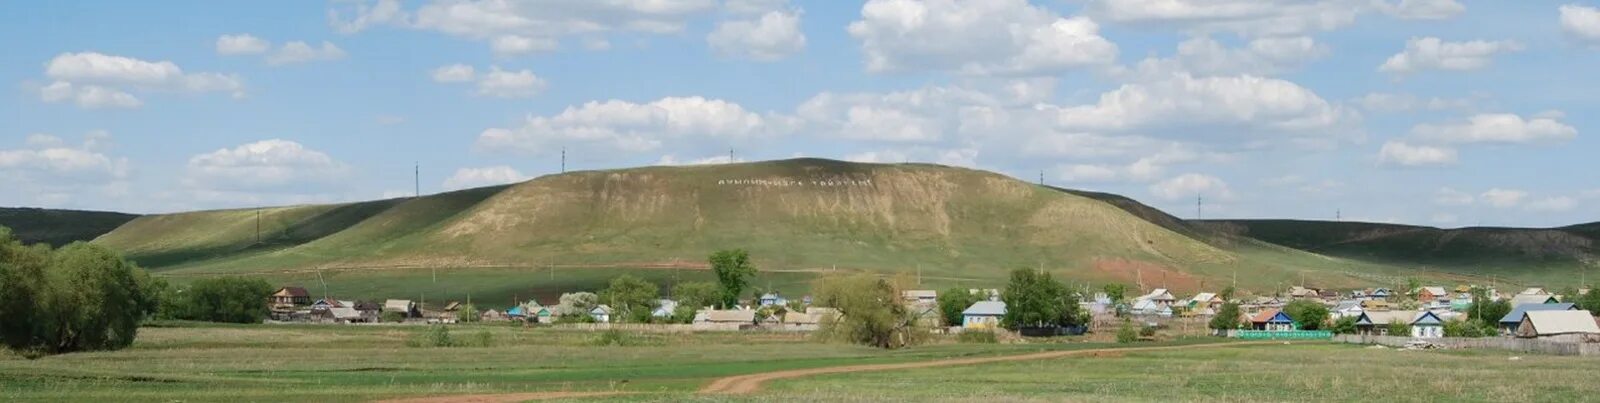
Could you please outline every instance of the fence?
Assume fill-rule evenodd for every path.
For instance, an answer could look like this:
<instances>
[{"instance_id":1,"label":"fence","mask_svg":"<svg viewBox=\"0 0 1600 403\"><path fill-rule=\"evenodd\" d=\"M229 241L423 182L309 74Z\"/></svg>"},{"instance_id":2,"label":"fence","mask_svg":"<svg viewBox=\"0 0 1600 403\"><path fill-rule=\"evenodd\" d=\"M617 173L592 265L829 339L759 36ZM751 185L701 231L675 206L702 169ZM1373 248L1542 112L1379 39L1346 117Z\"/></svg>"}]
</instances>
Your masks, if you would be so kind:
<instances>
[{"instance_id":1,"label":"fence","mask_svg":"<svg viewBox=\"0 0 1600 403\"><path fill-rule=\"evenodd\" d=\"M1461 349L1466 348L1489 349L1498 349L1526 353L1579 356L1600 356L1600 344L1499 337L1473 338L1417 338L1393 336L1347 335L1333 336L1335 342L1358 344L1373 344L1394 347L1404 347L1409 343L1416 340L1425 341L1439 347Z\"/></svg>"},{"instance_id":2,"label":"fence","mask_svg":"<svg viewBox=\"0 0 1600 403\"><path fill-rule=\"evenodd\" d=\"M680 333L710 331L753 331L776 332L806 332L818 330L816 325L779 324L758 326L751 324L723 323L669 324L619 323L572 323L568 324L556 324L549 326L554 329L590 331L616 330L653 333Z\"/></svg>"},{"instance_id":3,"label":"fence","mask_svg":"<svg viewBox=\"0 0 1600 403\"><path fill-rule=\"evenodd\" d=\"M1327 340L1333 337L1331 331L1313 331L1309 330L1277 331L1241 330L1237 330L1232 333L1232 337L1244 340Z\"/></svg>"}]
</instances>

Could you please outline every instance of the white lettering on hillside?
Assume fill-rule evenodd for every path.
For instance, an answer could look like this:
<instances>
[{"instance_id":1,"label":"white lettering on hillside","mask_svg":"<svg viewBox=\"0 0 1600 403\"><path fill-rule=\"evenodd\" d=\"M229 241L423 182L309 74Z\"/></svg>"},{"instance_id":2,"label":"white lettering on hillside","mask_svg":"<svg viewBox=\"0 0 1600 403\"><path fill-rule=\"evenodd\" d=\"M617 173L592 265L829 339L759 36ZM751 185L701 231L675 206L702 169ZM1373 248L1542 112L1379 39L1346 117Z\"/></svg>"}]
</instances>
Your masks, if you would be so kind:
<instances>
[{"instance_id":1,"label":"white lettering on hillside","mask_svg":"<svg viewBox=\"0 0 1600 403\"><path fill-rule=\"evenodd\" d=\"M796 179L721 179L716 182L721 186L744 186L767 187L836 187L859 186L872 186L872 179L831 178L827 179L800 180Z\"/></svg>"}]
</instances>

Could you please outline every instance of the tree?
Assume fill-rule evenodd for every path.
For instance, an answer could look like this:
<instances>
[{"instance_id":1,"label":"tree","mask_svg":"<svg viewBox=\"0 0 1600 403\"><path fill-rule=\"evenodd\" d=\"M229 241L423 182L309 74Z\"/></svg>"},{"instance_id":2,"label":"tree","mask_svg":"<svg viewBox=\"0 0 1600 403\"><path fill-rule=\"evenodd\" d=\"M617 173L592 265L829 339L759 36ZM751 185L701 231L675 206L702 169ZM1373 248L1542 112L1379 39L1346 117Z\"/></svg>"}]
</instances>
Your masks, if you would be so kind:
<instances>
[{"instance_id":1,"label":"tree","mask_svg":"<svg viewBox=\"0 0 1600 403\"><path fill-rule=\"evenodd\" d=\"M1116 334L1116 341L1123 344L1132 343L1138 340L1139 335L1138 330L1133 327L1132 323L1128 320L1124 319Z\"/></svg>"},{"instance_id":2,"label":"tree","mask_svg":"<svg viewBox=\"0 0 1600 403\"><path fill-rule=\"evenodd\" d=\"M1239 326L1240 310L1238 304L1229 302L1223 304L1210 321L1208 328L1216 330L1226 330L1237 329Z\"/></svg>"},{"instance_id":3,"label":"tree","mask_svg":"<svg viewBox=\"0 0 1600 403\"><path fill-rule=\"evenodd\" d=\"M1581 309L1586 310L1592 313L1600 314L1600 290L1591 290L1589 293L1580 295L1576 299L1577 303Z\"/></svg>"},{"instance_id":4,"label":"tree","mask_svg":"<svg viewBox=\"0 0 1600 403\"><path fill-rule=\"evenodd\" d=\"M1346 316L1335 321L1329 330L1336 334L1353 334L1357 332L1357 317L1350 316Z\"/></svg>"},{"instance_id":5,"label":"tree","mask_svg":"<svg viewBox=\"0 0 1600 403\"><path fill-rule=\"evenodd\" d=\"M268 298L274 290L272 286L264 280L257 278L227 277L200 279L191 284L187 290L183 292L179 305L180 313L176 316L181 319L216 322L239 323L260 323L269 315Z\"/></svg>"},{"instance_id":6,"label":"tree","mask_svg":"<svg viewBox=\"0 0 1600 403\"><path fill-rule=\"evenodd\" d=\"M617 316L627 321L642 323L648 322L654 309L658 304L659 296L659 287L655 284L635 276L625 274L614 278L610 281L608 287L599 294L600 299L612 307Z\"/></svg>"},{"instance_id":7,"label":"tree","mask_svg":"<svg viewBox=\"0 0 1600 403\"><path fill-rule=\"evenodd\" d=\"M978 296L961 288L951 288L939 294L937 300L941 316L946 326L956 326L962 323L964 311L980 300Z\"/></svg>"},{"instance_id":8,"label":"tree","mask_svg":"<svg viewBox=\"0 0 1600 403\"><path fill-rule=\"evenodd\" d=\"M560 296L555 311L564 320L570 321L575 320L581 321L581 318L590 318L592 310L599 305L599 298L596 294L587 292L576 292L574 293L565 293Z\"/></svg>"},{"instance_id":9,"label":"tree","mask_svg":"<svg viewBox=\"0 0 1600 403\"><path fill-rule=\"evenodd\" d=\"M1232 286L1228 286L1222 290L1219 296L1224 302L1233 301L1234 297L1236 293L1236 289Z\"/></svg>"},{"instance_id":10,"label":"tree","mask_svg":"<svg viewBox=\"0 0 1600 403\"><path fill-rule=\"evenodd\" d=\"M680 323L691 323L695 314L701 309L719 304L721 300L721 292L716 283L706 282L687 282L676 285L672 291L678 305L673 314L673 322Z\"/></svg>"},{"instance_id":11,"label":"tree","mask_svg":"<svg viewBox=\"0 0 1600 403\"><path fill-rule=\"evenodd\" d=\"M840 313L837 318L824 322L820 335L881 348L901 348L918 342L924 333L915 328L915 316L900 301L900 290L888 280L867 274L827 276L817 280L813 288L816 305L835 308Z\"/></svg>"},{"instance_id":12,"label":"tree","mask_svg":"<svg viewBox=\"0 0 1600 403\"><path fill-rule=\"evenodd\" d=\"M1512 307L1508 301L1494 301L1490 300L1485 292L1477 291L1480 289L1474 289L1472 302L1467 308L1468 320L1488 324L1495 324L1503 317L1507 315L1512 311Z\"/></svg>"},{"instance_id":13,"label":"tree","mask_svg":"<svg viewBox=\"0 0 1600 403\"><path fill-rule=\"evenodd\" d=\"M158 294L152 290L155 282L145 272L105 247L79 242L54 251L43 245L25 246L13 239L10 230L0 226L0 320L0 338L7 347L29 357L77 351L119 349L131 345L136 335L139 323L152 314L158 306Z\"/></svg>"},{"instance_id":14,"label":"tree","mask_svg":"<svg viewBox=\"0 0 1600 403\"><path fill-rule=\"evenodd\" d=\"M1108 283L1103 286L1102 289L1105 293L1112 304L1120 303L1125 299L1128 288L1125 284L1115 283Z\"/></svg>"},{"instance_id":15,"label":"tree","mask_svg":"<svg viewBox=\"0 0 1600 403\"><path fill-rule=\"evenodd\" d=\"M1324 328L1330 315L1328 308L1321 303L1313 300L1296 300L1288 304L1283 308L1283 312L1300 325L1301 329L1308 330L1318 330Z\"/></svg>"},{"instance_id":16,"label":"tree","mask_svg":"<svg viewBox=\"0 0 1600 403\"><path fill-rule=\"evenodd\" d=\"M1408 337L1412 336L1412 328L1410 324L1397 320L1386 325L1387 335L1392 336L1397 336Z\"/></svg>"},{"instance_id":17,"label":"tree","mask_svg":"<svg viewBox=\"0 0 1600 403\"><path fill-rule=\"evenodd\" d=\"M459 307L456 313L457 321L463 323L474 323L480 321L482 312L473 304L466 304L460 307Z\"/></svg>"},{"instance_id":18,"label":"tree","mask_svg":"<svg viewBox=\"0 0 1600 403\"><path fill-rule=\"evenodd\" d=\"M1070 326L1082 323L1083 317L1079 314L1078 297L1063 284L1054 280L1049 273L1040 273L1030 269L1017 269L1012 272L1008 285L1002 292L1002 299L1006 304L1006 312L1002 319L1002 325L1009 329L1017 329L1023 327Z\"/></svg>"},{"instance_id":19,"label":"tree","mask_svg":"<svg viewBox=\"0 0 1600 403\"><path fill-rule=\"evenodd\" d=\"M738 305L740 295L749 286L749 280L756 274L757 269L750 263L748 253L741 249L717 251L709 257L709 262L722 291L720 302L723 307L732 307Z\"/></svg>"}]
</instances>

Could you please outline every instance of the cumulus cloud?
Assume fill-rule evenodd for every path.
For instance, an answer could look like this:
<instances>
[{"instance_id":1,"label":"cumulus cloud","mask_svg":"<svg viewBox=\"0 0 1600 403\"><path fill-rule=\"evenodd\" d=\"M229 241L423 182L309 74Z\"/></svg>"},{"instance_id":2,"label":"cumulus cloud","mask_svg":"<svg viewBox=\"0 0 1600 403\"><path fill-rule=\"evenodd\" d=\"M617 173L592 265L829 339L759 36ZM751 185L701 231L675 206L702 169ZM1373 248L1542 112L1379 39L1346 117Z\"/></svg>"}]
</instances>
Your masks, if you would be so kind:
<instances>
[{"instance_id":1,"label":"cumulus cloud","mask_svg":"<svg viewBox=\"0 0 1600 403\"><path fill-rule=\"evenodd\" d=\"M531 178L511 167L502 165L489 167L473 168L459 168L448 178L443 182L442 186L446 191L480 187L500 185L525 181Z\"/></svg>"},{"instance_id":2,"label":"cumulus cloud","mask_svg":"<svg viewBox=\"0 0 1600 403\"><path fill-rule=\"evenodd\" d=\"M1099 25L1086 17L1064 18L1045 8L1032 5L1024 0L995 0L979 2L958 2L954 0L870 0L861 8L861 19L851 23L847 29L850 35L861 41L869 72L928 70L950 71L968 74L1035 74L1056 72L1088 66L1106 65L1115 61L1118 46L1099 35Z\"/></svg>"},{"instance_id":3,"label":"cumulus cloud","mask_svg":"<svg viewBox=\"0 0 1600 403\"><path fill-rule=\"evenodd\" d=\"M1600 11L1593 7L1576 4L1567 4L1559 7L1559 21L1563 32L1576 42L1592 47L1600 47Z\"/></svg>"},{"instance_id":4,"label":"cumulus cloud","mask_svg":"<svg viewBox=\"0 0 1600 403\"><path fill-rule=\"evenodd\" d=\"M1547 115L1525 119L1515 114L1494 113L1473 115L1465 121L1440 124L1420 124L1412 128L1412 135L1420 139L1445 143L1505 143L1509 144L1524 143L1555 142L1570 140L1576 137L1577 133L1575 128L1558 121L1559 115Z\"/></svg>"},{"instance_id":5,"label":"cumulus cloud","mask_svg":"<svg viewBox=\"0 0 1600 403\"><path fill-rule=\"evenodd\" d=\"M1376 7L1382 12L1391 16L1402 19L1435 20L1452 18L1464 12L1465 6L1453 0L1400 0L1396 1L1384 0L1374 0Z\"/></svg>"},{"instance_id":6,"label":"cumulus cloud","mask_svg":"<svg viewBox=\"0 0 1600 403\"><path fill-rule=\"evenodd\" d=\"M687 160L681 159L674 155L663 155L654 165L671 166L708 165L723 164L745 162L745 159L733 157L729 155L721 155L709 157L688 159Z\"/></svg>"},{"instance_id":7,"label":"cumulus cloud","mask_svg":"<svg viewBox=\"0 0 1600 403\"><path fill-rule=\"evenodd\" d=\"M1193 173L1187 173L1158 182L1149 187L1150 192L1156 197L1170 201L1189 199L1197 197L1219 200L1229 200L1235 197L1227 183L1216 177L1208 175Z\"/></svg>"},{"instance_id":8,"label":"cumulus cloud","mask_svg":"<svg viewBox=\"0 0 1600 403\"><path fill-rule=\"evenodd\" d=\"M85 135L79 144L70 144L60 137L43 133L27 135L24 147L15 149L0 149L0 182L6 183L6 192L0 192L0 204L93 208L88 202L124 195L132 170L128 159L107 154L111 137L105 131L94 131Z\"/></svg>"},{"instance_id":9,"label":"cumulus cloud","mask_svg":"<svg viewBox=\"0 0 1600 403\"><path fill-rule=\"evenodd\" d=\"M1388 141L1381 148L1378 155L1380 164L1415 167L1420 166L1447 165L1457 163L1457 151L1451 148L1421 145L1412 145L1402 141Z\"/></svg>"},{"instance_id":10,"label":"cumulus cloud","mask_svg":"<svg viewBox=\"0 0 1600 403\"><path fill-rule=\"evenodd\" d=\"M557 49L560 45L556 40L548 38L533 38L515 35L505 35L494 38L490 43L491 50L497 55L504 56L511 56L536 52L549 51Z\"/></svg>"},{"instance_id":11,"label":"cumulus cloud","mask_svg":"<svg viewBox=\"0 0 1600 403\"><path fill-rule=\"evenodd\" d=\"M800 27L800 13L796 11L771 11L753 19L722 21L705 39L715 52L725 57L742 58L763 61L776 61L799 52L805 47L806 38Z\"/></svg>"},{"instance_id":12,"label":"cumulus cloud","mask_svg":"<svg viewBox=\"0 0 1600 403\"><path fill-rule=\"evenodd\" d=\"M442 83L467 82L472 81L475 77L475 70L472 66L461 64L451 64L453 65L442 66L434 70L431 75L434 81Z\"/></svg>"},{"instance_id":13,"label":"cumulus cloud","mask_svg":"<svg viewBox=\"0 0 1600 403\"><path fill-rule=\"evenodd\" d=\"M243 85L236 76L213 73L186 73L175 63L168 61L152 62L128 57L108 55L95 52L63 53L53 58L46 64L45 75L54 81L39 88L40 99L48 103L71 101L83 108L138 108L145 103L129 91L231 92L235 97L243 96Z\"/></svg>"},{"instance_id":14,"label":"cumulus cloud","mask_svg":"<svg viewBox=\"0 0 1600 403\"><path fill-rule=\"evenodd\" d=\"M900 163L910 161L910 155L904 152L892 150L882 150L880 151L868 151L859 153L855 153L844 156L842 159L847 161L867 163Z\"/></svg>"},{"instance_id":15,"label":"cumulus cloud","mask_svg":"<svg viewBox=\"0 0 1600 403\"><path fill-rule=\"evenodd\" d=\"M1056 121L1063 127L1081 130L1162 132L1166 129L1182 129L1175 135L1185 138L1193 138L1198 135L1229 137L1247 137L1253 134L1272 133L1277 137L1327 138L1355 122L1357 117L1343 107L1329 103L1310 90L1285 80L1248 76L1198 78L1187 75L1178 75L1168 80L1126 84L1115 90L1102 94L1096 104L1059 108ZM1196 126L1229 128L1213 133L1196 130Z\"/></svg>"},{"instance_id":16,"label":"cumulus cloud","mask_svg":"<svg viewBox=\"0 0 1600 403\"><path fill-rule=\"evenodd\" d=\"M484 74L477 84L477 91L478 95L502 98L522 98L531 97L543 91L548 85L543 78L537 76L530 70L525 69L517 71L503 70L496 66L492 66L490 71Z\"/></svg>"},{"instance_id":17,"label":"cumulus cloud","mask_svg":"<svg viewBox=\"0 0 1600 403\"><path fill-rule=\"evenodd\" d=\"M1405 50L1392 56L1378 67L1378 71L1396 74L1405 74L1428 70L1451 70L1458 71L1475 70L1488 66L1496 55L1523 50L1523 45L1515 41L1486 41L1480 40L1461 42L1447 42L1435 37L1410 38Z\"/></svg>"},{"instance_id":18,"label":"cumulus cloud","mask_svg":"<svg viewBox=\"0 0 1600 403\"><path fill-rule=\"evenodd\" d=\"M1397 93L1372 92L1350 101L1365 111L1384 113L1395 113L1422 110L1447 110L1454 109L1463 110L1472 108L1475 99L1469 98L1454 98L1432 97L1424 99L1412 94Z\"/></svg>"},{"instance_id":19,"label":"cumulus cloud","mask_svg":"<svg viewBox=\"0 0 1600 403\"><path fill-rule=\"evenodd\" d=\"M1527 191L1493 188L1480 195L1481 199L1487 204L1496 208L1508 208L1518 206L1528 195Z\"/></svg>"},{"instance_id":20,"label":"cumulus cloud","mask_svg":"<svg viewBox=\"0 0 1600 403\"><path fill-rule=\"evenodd\" d=\"M508 55L549 48L563 38L576 35L591 36L620 32L655 34L679 33L691 19L716 11L721 3L716 0L630 1L510 0L430 0L413 10L408 10L397 0L355 1L353 6L337 7L328 11L330 25L340 32L353 33L384 25L438 32L443 34L487 42L497 53Z\"/></svg>"},{"instance_id":21,"label":"cumulus cloud","mask_svg":"<svg viewBox=\"0 0 1600 403\"><path fill-rule=\"evenodd\" d=\"M1544 198L1530 202L1526 207L1527 210L1538 212L1563 212L1570 211L1577 208L1578 202L1576 198L1564 196Z\"/></svg>"},{"instance_id":22,"label":"cumulus cloud","mask_svg":"<svg viewBox=\"0 0 1600 403\"><path fill-rule=\"evenodd\" d=\"M218 38L216 42L216 52L221 55L245 55L265 53L271 46L269 42L249 34L236 34L234 35L223 35Z\"/></svg>"},{"instance_id":23,"label":"cumulus cloud","mask_svg":"<svg viewBox=\"0 0 1600 403\"><path fill-rule=\"evenodd\" d=\"M1188 39L1178 44L1176 54L1168 58L1146 58L1135 67L1134 73L1143 76L1165 77L1178 73L1188 73L1198 76L1237 75L1241 74L1262 75L1272 75L1295 69L1326 56L1329 52L1327 47L1306 36L1257 38L1238 48L1230 48L1208 36L1201 36Z\"/></svg>"},{"instance_id":24,"label":"cumulus cloud","mask_svg":"<svg viewBox=\"0 0 1600 403\"><path fill-rule=\"evenodd\" d=\"M1116 180L1120 176L1117 167L1101 165L1085 164L1073 164L1071 165L1061 166L1056 168L1056 178L1067 182L1082 183L1109 182Z\"/></svg>"},{"instance_id":25,"label":"cumulus cloud","mask_svg":"<svg viewBox=\"0 0 1600 403\"><path fill-rule=\"evenodd\" d=\"M403 10L399 0L376 0L375 2L359 1L341 2L349 5L350 9L346 10L330 9L327 14L329 22L337 31L347 34L357 33L374 26L386 24L406 25L409 15ZM346 18L347 13L350 17Z\"/></svg>"},{"instance_id":26,"label":"cumulus cloud","mask_svg":"<svg viewBox=\"0 0 1600 403\"><path fill-rule=\"evenodd\" d=\"M308 148L294 141L271 139L218 150L193 156L187 161L184 183L196 189L219 191L302 190L338 182L348 175L350 168L322 152Z\"/></svg>"},{"instance_id":27,"label":"cumulus cloud","mask_svg":"<svg viewBox=\"0 0 1600 403\"><path fill-rule=\"evenodd\" d=\"M314 47L302 41L291 41L283 45L275 52L266 58L267 63L273 65L281 65L320 61L343 59L347 54L341 49L328 41L323 41L319 47Z\"/></svg>"},{"instance_id":28,"label":"cumulus cloud","mask_svg":"<svg viewBox=\"0 0 1600 403\"><path fill-rule=\"evenodd\" d=\"M1106 21L1162 27L1176 27L1194 33L1229 32L1244 36L1289 36L1336 29L1351 24L1366 7L1368 0L1087 0L1084 9L1087 14Z\"/></svg>"},{"instance_id":29,"label":"cumulus cloud","mask_svg":"<svg viewBox=\"0 0 1600 403\"><path fill-rule=\"evenodd\" d=\"M480 134L475 144L478 149L488 151L508 151L529 154L549 153L564 145L586 145L594 149L635 153L658 149L667 140L699 137L730 139L750 138L778 132L783 129L772 121L778 118L765 117L749 111L737 104L721 100L698 97L669 97L642 104L618 100L586 103L580 106L570 107L553 116L530 116L518 128L489 128Z\"/></svg>"}]
</instances>

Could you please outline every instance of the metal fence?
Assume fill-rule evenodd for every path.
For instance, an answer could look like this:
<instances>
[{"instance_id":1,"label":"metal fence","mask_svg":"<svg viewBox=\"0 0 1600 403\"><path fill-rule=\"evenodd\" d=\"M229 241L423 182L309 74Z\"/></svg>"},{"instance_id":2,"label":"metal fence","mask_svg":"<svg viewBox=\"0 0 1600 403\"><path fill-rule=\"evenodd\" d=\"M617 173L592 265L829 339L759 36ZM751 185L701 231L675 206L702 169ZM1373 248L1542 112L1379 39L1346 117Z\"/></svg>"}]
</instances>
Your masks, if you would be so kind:
<instances>
[{"instance_id":1,"label":"metal fence","mask_svg":"<svg viewBox=\"0 0 1600 403\"><path fill-rule=\"evenodd\" d=\"M1237 330L1232 332L1232 337L1244 340L1327 340L1333 337L1331 331L1298 330L1288 331Z\"/></svg>"}]
</instances>

